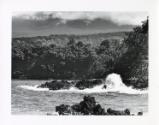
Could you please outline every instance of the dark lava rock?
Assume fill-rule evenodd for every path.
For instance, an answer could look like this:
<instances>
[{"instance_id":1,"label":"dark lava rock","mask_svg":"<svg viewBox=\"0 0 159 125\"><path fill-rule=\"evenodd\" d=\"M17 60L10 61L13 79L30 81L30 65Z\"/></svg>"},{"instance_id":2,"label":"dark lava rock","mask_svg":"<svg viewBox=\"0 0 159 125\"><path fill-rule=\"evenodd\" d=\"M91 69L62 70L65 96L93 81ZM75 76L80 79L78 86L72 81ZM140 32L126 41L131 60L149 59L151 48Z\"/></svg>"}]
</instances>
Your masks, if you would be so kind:
<instances>
[{"instance_id":1,"label":"dark lava rock","mask_svg":"<svg viewBox=\"0 0 159 125\"><path fill-rule=\"evenodd\" d=\"M123 111L118 110L114 110L110 108L107 109L107 113L104 108L102 108L100 104L97 104L94 97L88 96L84 96L83 100L79 103L75 104L71 106L62 104L63 105L57 106L56 107L56 112L58 112L60 116L61 115L131 115L129 109L121 110ZM141 115L142 113L143 112L139 112L138 115Z\"/></svg>"},{"instance_id":2,"label":"dark lava rock","mask_svg":"<svg viewBox=\"0 0 159 125\"><path fill-rule=\"evenodd\" d=\"M79 104L81 107L81 111L79 111L85 115L94 114L94 109L96 105L96 102L94 97L88 96L84 96L83 101L82 100Z\"/></svg>"},{"instance_id":3,"label":"dark lava rock","mask_svg":"<svg viewBox=\"0 0 159 125\"><path fill-rule=\"evenodd\" d=\"M59 106L56 106L56 112L60 113L58 114L61 115L71 114L71 107L69 105L65 105L63 104Z\"/></svg>"},{"instance_id":4,"label":"dark lava rock","mask_svg":"<svg viewBox=\"0 0 159 125\"><path fill-rule=\"evenodd\" d=\"M105 113L104 107L103 109L100 104L96 104L95 98L90 96L84 96L83 101L82 101L79 103L71 106L65 105L56 106L56 110L59 114L60 115L73 114L88 115L106 115L106 111Z\"/></svg>"},{"instance_id":5,"label":"dark lava rock","mask_svg":"<svg viewBox=\"0 0 159 125\"><path fill-rule=\"evenodd\" d=\"M98 104L94 107L93 114L94 115L106 115L105 109L100 106L102 105Z\"/></svg>"},{"instance_id":6,"label":"dark lava rock","mask_svg":"<svg viewBox=\"0 0 159 125\"><path fill-rule=\"evenodd\" d=\"M80 106L82 105L76 104L75 104L71 106L72 110L76 112L81 112L82 107Z\"/></svg>"},{"instance_id":7,"label":"dark lava rock","mask_svg":"<svg viewBox=\"0 0 159 125\"><path fill-rule=\"evenodd\" d=\"M81 90L85 89L86 88L93 88L94 86L102 84L102 80L98 79L96 80L81 80L76 83L75 87Z\"/></svg>"},{"instance_id":8,"label":"dark lava rock","mask_svg":"<svg viewBox=\"0 0 159 125\"><path fill-rule=\"evenodd\" d=\"M73 84L65 80L54 80L50 82L44 82L46 83L39 85L41 86L37 86L40 88L49 88L49 90L56 90L65 89L69 89L72 85Z\"/></svg>"},{"instance_id":9,"label":"dark lava rock","mask_svg":"<svg viewBox=\"0 0 159 125\"><path fill-rule=\"evenodd\" d=\"M95 98L90 96L84 96L83 100L79 103L75 104L71 106L62 104L63 105L57 106L56 107L56 112L58 112L60 116L61 115L72 115L70 114L75 115L131 115L129 109L126 109L122 111L118 110L114 110L110 108L107 109L107 112L105 112L105 109L101 107L101 105L96 103ZM142 112L139 112L138 115L141 115Z\"/></svg>"},{"instance_id":10,"label":"dark lava rock","mask_svg":"<svg viewBox=\"0 0 159 125\"><path fill-rule=\"evenodd\" d=\"M126 115L130 115L130 110L129 109L125 109L124 112Z\"/></svg>"},{"instance_id":11,"label":"dark lava rock","mask_svg":"<svg viewBox=\"0 0 159 125\"><path fill-rule=\"evenodd\" d=\"M138 112L138 115L141 115L139 116L143 115L143 112Z\"/></svg>"},{"instance_id":12,"label":"dark lava rock","mask_svg":"<svg viewBox=\"0 0 159 125\"><path fill-rule=\"evenodd\" d=\"M124 111L114 110L110 108L108 108L107 111L108 115L130 115L130 113L129 109L125 109Z\"/></svg>"},{"instance_id":13,"label":"dark lava rock","mask_svg":"<svg viewBox=\"0 0 159 125\"><path fill-rule=\"evenodd\" d=\"M73 86L74 86L79 89L82 90L86 88L93 88L94 86L102 84L102 80L82 80L71 82L66 81L68 80L54 80L50 82L45 82L45 83L40 85L40 86L37 87L40 88L49 88L49 90L57 90L64 89L68 89Z\"/></svg>"}]
</instances>

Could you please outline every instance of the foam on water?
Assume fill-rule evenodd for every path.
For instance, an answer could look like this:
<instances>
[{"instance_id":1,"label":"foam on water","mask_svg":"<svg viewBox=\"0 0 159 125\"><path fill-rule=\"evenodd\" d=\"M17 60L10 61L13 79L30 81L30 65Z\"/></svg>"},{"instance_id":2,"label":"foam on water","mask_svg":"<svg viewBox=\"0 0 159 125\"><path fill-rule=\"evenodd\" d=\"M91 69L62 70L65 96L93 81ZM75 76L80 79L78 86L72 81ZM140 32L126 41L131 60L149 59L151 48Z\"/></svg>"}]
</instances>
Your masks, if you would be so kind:
<instances>
[{"instance_id":1,"label":"foam on water","mask_svg":"<svg viewBox=\"0 0 159 125\"><path fill-rule=\"evenodd\" d=\"M131 87L126 86L122 81L122 79L120 75L115 73L111 73L113 74L109 74L106 78L105 80L105 84L107 87L107 91L112 92L126 93L129 94L146 94L147 92L147 90L140 90L134 89L130 86Z\"/></svg>"},{"instance_id":2,"label":"foam on water","mask_svg":"<svg viewBox=\"0 0 159 125\"><path fill-rule=\"evenodd\" d=\"M49 91L49 89L47 88L38 88L38 85L33 86L25 85L21 85L17 87L30 90L37 91Z\"/></svg>"},{"instance_id":3,"label":"foam on water","mask_svg":"<svg viewBox=\"0 0 159 125\"><path fill-rule=\"evenodd\" d=\"M119 74L111 73L113 74L109 74L106 78L105 81L106 82L102 84L104 85L99 85L92 88L87 88L83 90L79 90L78 88L72 87L69 89L53 90L55 91L50 90L50 92L59 92L76 93L101 93L105 92L103 93L114 92L118 93L135 94L146 94L147 92L147 90L141 90L133 89L132 87L128 87L123 83L121 78ZM26 86L22 85L24 86L19 86L22 88L35 91L49 91L49 89L47 88L38 88L36 84L36 86L30 86L24 85ZM103 87L105 84L107 87L105 90Z\"/></svg>"}]
</instances>

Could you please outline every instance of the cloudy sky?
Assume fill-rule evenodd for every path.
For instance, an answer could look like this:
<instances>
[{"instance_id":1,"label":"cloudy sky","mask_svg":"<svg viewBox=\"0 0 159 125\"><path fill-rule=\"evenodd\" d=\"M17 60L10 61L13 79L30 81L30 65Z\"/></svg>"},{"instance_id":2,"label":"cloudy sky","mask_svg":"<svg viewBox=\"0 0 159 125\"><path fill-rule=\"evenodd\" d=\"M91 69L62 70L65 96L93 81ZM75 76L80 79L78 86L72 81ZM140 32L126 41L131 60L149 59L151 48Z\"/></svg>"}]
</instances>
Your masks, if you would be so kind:
<instances>
[{"instance_id":1,"label":"cloudy sky","mask_svg":"<svg viewBox=\"0 0 159 125\"><path fill-rule=\"evenodd\" d=\"M146 19L148 15L146 13L142 12L132 12L134 13L126 12L128 13L122 12L52 12L48 11L50 12L15 12L13 13L12 24L12 33L13 37L27 36L31 36L57 34L85 34L100 33L113 32L124 31L128 31L132 30L133 27L137 25L141 25L141 22Z\"/></svg>"}]
</instances>

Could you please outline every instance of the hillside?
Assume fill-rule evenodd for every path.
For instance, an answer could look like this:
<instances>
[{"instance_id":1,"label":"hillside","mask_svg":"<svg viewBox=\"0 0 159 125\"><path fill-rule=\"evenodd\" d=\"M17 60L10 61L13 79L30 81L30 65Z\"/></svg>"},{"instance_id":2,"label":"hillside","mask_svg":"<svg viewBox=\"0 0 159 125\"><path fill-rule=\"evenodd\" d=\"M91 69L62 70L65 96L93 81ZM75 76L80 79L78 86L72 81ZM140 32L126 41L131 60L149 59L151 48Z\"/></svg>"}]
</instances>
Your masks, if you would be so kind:
<instances>
[{"instance_id":1,"label":"hillside","mask_svg":"<svg viewBox=\"0 0 159 125\"><path fill-rule=\"evenodd\" d=\"M148 85L148 25L148 21L144 22L142 26L135 27L132 32L126 32L106 33L86 35L54 35L44 36L30 37L12 38L12 78L15 79L84 79L101 78L105 78L109 74L114 72L120 74L125 84L130 85L136 88L146 88Z\"/></svg>"}]
</instances>

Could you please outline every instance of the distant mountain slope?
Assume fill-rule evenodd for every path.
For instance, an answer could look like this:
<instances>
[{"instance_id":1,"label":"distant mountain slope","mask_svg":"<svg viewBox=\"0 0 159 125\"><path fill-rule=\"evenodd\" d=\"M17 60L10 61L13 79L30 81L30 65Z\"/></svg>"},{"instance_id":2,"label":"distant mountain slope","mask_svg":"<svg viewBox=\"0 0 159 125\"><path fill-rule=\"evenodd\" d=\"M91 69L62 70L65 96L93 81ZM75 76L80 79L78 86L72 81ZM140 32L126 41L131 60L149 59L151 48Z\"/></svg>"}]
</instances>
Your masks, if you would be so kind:
<instances>
[{"instance_id":1,"label":"distant mountain slope","mask_svg":"<svg viewBox=\"0 0 159 125\"><path fill-rule=\"evenodd\" d=\"M28 37L43 36L47 36L51 34L69 34L67 35L73 34L77 35L92 34L102 33L117 32L132 31L136 24L130 23L125 23L125 22L120 24L117 20L108 18L103 19L103 16L108 14L106 12L102 17L98 18L99 17L92 19L81 18L69 20L65 19L61 19L61 17L59 17L49 16L44 19L38 18L39 19L27 18L25 15L24 18L20 17L13 17L12 20L12 36L15 37ZM87 16L91 16L93 14L91 13ZM68 18L71 15L67 15ZM76 14L76 12L72 12L75 14ZM96 16L99 14L95 14Z\"/></svg>"}]
</instances>

